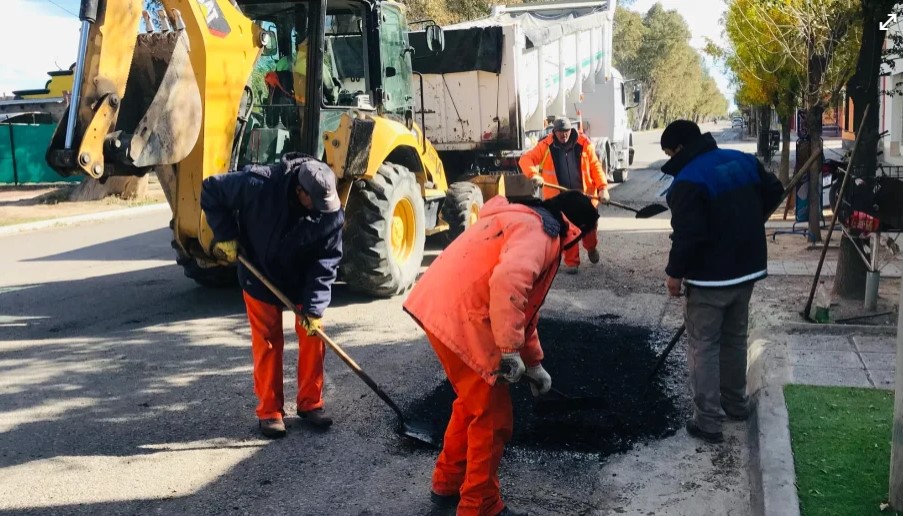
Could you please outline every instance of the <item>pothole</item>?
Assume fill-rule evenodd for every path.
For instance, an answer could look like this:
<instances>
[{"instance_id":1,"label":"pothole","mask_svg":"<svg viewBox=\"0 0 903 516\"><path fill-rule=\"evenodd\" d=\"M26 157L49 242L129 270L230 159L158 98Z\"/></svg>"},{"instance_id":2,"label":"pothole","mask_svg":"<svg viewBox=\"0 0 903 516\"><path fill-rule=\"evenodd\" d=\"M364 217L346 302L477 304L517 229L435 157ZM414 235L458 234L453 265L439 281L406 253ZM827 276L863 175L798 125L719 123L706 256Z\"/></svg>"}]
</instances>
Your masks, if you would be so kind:
<instances>
[{"instance_id":1,"label":"pothole","mask_svg":"<svg viewBox=\"0 0 903 516\"><path fill-rule=\"evenodd\" d=\"M628 450L636 443L663 438L674 433L683 423L687 415L687 402L675 389L685 389L683 382L668 377L675 373L667 366L647 388L647 378L664 344L670 336L642 327L613 323L607 317L596 323L546 318L540 321L539 332L545 354L543 364L553 377L553 386L572 397L599 397L606 408L588 410L562 411L538 410L528 386L523 382L511 388L514 411L514 433L510 444L526 448L599 454L603 457ZM441 440L451 412L451 405L455 397L449 383L445 381L425 397L416 401L408 409L409 418L428 428L437 441Z\"/></svg>"}]
</instances>

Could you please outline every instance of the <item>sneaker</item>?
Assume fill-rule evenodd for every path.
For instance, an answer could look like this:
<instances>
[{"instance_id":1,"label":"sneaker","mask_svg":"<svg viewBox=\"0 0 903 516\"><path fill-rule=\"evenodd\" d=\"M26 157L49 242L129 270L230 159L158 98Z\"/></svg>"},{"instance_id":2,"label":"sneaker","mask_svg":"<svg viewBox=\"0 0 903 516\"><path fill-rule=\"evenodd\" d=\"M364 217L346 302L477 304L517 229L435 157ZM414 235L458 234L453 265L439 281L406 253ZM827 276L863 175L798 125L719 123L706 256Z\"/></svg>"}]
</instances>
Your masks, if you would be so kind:
<instances>
[{"instance_id":1,"label":"sneaker","mask_svg":"<svg viewBox=\"0 0 903 516\"><path fill-rule=\"evenodd\" d=\"M266 437L272 439L281 438L286 435L286 427L282 418L274 418L270 419L259 419L258 423L260 432Z\"/></svg>"},{"instance_id":2,"label":"sneaker","mask_svg":"<svg viewBox=\"0 0 903 516\"><path fill-rule=\"evenodd\" d=\"M594 248L592 249L587 251L589 261L593 264L595 264L599 263L600 259L600 254L598 250L599 249Z\"/></svg>"},{"instance_id":3,"label":"sneaker","mask_svg":"<svg viewBox=\"0 0 903 516\"><path fill-rule=\"evenodd\" d=\"M723 432L707 432L700 429L694 421L691 420L686 423L686 430L690 436L703 440L710 443L715 444L723 442Z\"/></svg>"},{"instance_id":4,"label":"sneaker","mask_svg":"<svg viewBox=\"0 0 903 516\"><path fill-rule=\"evenodd\" d=\"M572 275L576 275L578 272L578 266L573 266L563 265L562 268L565 273Z\"/></svg>"},{"instance_id":5,"label":"sneaker","mask_svg":"<svg viewBox=\"0 0 903 516\"><path fill-rule=\"evenodd\" d=\"M498 513L497 512L497 516L528 516L528 513L514 510L507 506L502 509L502 511Z\"/></svg>"},{"instance_id":6,"label":"sneaker","mask_svg":"<svg viewBox=\"0 0 903 516\"><path fill-rule=\"evenodd\" d=\"M460 500L460 495L456 493L449 495L441 495L431 490L430 495L430 499L433 504L439 507L446 508L455 508L458 504Z\"/></svg>"},{"instance_id":7,"label":"sneaker","mask_svg":"<svg viewBox=\"0 0 903 516\"><path fill-rule=\"evenodd\" d=\"M332 418L328 416L323 408L319 408L309 411L298 411L298 416L305 422L316 428L325 429L330 427L333 422Z\"/></svg>"}]
</instances>

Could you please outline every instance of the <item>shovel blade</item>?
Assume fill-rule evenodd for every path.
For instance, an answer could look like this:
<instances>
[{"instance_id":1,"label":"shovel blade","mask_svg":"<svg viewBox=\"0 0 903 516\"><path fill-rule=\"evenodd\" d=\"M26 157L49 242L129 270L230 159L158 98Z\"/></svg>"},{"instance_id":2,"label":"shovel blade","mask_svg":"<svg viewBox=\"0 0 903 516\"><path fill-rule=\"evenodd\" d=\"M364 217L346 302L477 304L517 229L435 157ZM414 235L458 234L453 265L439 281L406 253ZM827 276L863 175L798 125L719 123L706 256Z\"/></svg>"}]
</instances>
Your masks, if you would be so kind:
<instances>
[{"instance_id":1,"label":"shovel blade","mask_svg":"<svg viewBox=\"0 0 903 516\"><path fill-rule=\"evenodd\" d=\"M661 213L668 211L667 207L660 204L653 204L644 207L637 211L635 218L642 219L650 218L655 216Z\"/></svg>"},{"instance_id":2,"label":"shovel blade","mask_svg":"<svg viewBox=\"0 0 903 516\"><path fill-rule=\"evenodd\" d=\"M439 443L434 440L430 432L423 428L411 424L407 422L402 422L399 433L413 442L418 445L433 449L441 449Z\"/></svg>"},{"instance_id":3,"label":"shovel blade","mask_svg":"<svg viewBox=\"0 0 903 516\"><path fill-rule=\"evenodd\" d=\"M537 399L534 405L535 412L542 414L564 413L587 410L601 410L608 409L608 404L605 399L597 397L583 397L585 398L549 399Z\"/></svg>"}]
</instances>

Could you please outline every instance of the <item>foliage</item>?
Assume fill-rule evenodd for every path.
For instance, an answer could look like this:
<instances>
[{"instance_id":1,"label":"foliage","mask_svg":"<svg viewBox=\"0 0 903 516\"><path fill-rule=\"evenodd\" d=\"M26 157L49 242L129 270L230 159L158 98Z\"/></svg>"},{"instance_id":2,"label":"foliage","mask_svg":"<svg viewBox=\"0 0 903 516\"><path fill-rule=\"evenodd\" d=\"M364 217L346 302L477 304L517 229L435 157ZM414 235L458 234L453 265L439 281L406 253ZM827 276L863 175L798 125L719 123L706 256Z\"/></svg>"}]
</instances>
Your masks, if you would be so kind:
<instances>
[{"instance_id":1,"label":"foliage","mask_svg":"<svg viewBox=\"0 0 903 516\"><path fill-rule=\"evenodd\" d=\"M676 11L664 9L660 3L656 3L644 14L618 7L615 14L613 42L613 64L625 77L640 81L643 93L643 101L638 112L634 116L634 127L644 129L659 127L677 118L684 118L700 121L725 116L727 111L728 103L707 71L700 56L689 44L690 32L685 21Z\"/></svg>"},{"instance_id":2,"label":"foliage","mask_svg":"<svg viewBox=\"0 0 903 516\"><path fill-rule=\"evenodd\" d=\"M891 432L893 417L893 391L868 389L787 385L785 394L801 511L803 516L826 515L869 515L890 514L880 510L879 505L887 498Z\"/></svg>"}]
</instances>

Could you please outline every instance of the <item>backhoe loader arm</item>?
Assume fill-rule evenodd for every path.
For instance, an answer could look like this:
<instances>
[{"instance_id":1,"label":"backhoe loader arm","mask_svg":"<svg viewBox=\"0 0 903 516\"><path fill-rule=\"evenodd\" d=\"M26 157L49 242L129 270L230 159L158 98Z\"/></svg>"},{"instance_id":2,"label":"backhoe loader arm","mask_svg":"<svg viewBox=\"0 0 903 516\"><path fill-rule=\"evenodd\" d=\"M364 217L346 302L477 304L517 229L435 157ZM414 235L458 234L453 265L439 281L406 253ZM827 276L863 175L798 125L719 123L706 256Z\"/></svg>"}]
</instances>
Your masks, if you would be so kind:
<instances>
[{"instance_id":1,"label":"backhoe loader arm","mask_svg":"<svg viewBox=\"0 0 903 516\"><path fill-rule=\"evenodd\" d=\"M81 0L82 33L69 113L59 124L47 152L47 162L62 176L81 174L102 180L113 175L141 176L153 170L157 173L173 211L174 244L180 255L212 263L206 252L211 236L198 202L203 178L229 170L240 107L255 62L271 35L243 14L231 0L162 0L163 9L152 17L143 11L143 0ZM142 14L145 20L145 32L138 34Z\"/></svg>"},{"instance_id":2,"label":"backhoe loader arm","mask_svg":"<svg viewBox=\"0 0 903 516\"><path fill-rule=\"evenodd\" d=\"M60 123L52 141L47 157L48 163L62 175L67 176L80 173L99 179L104 173L103 144L109 130L116 121L121 101L124 96L142 10L140 0L129 1L113 0L107 1L101 10L100 0L82 0L80 15L82 26L72 95L68 114Z\"/></svg>"}]
</instances>

